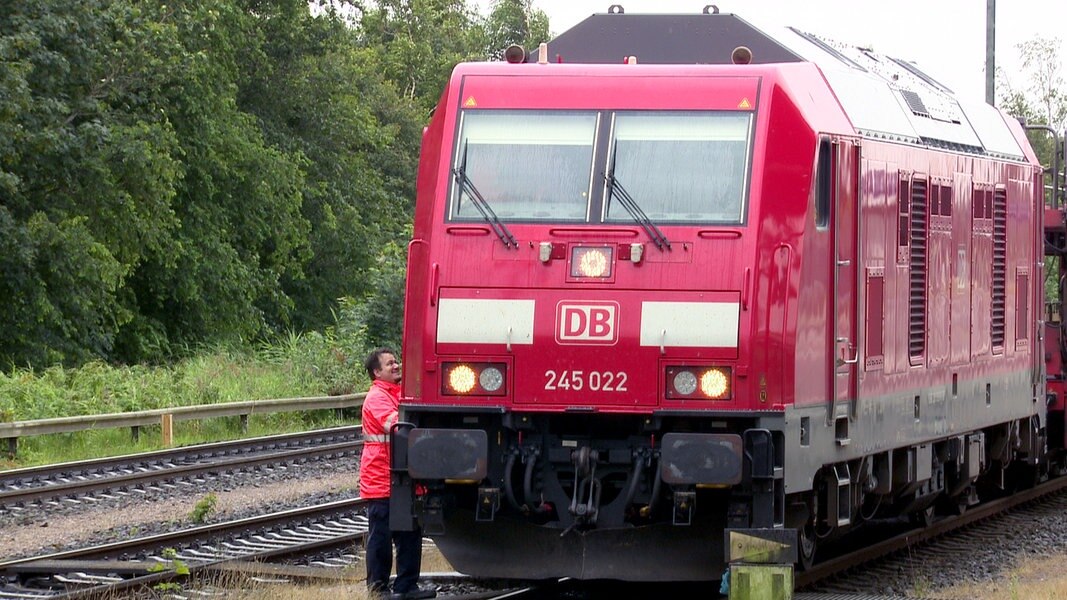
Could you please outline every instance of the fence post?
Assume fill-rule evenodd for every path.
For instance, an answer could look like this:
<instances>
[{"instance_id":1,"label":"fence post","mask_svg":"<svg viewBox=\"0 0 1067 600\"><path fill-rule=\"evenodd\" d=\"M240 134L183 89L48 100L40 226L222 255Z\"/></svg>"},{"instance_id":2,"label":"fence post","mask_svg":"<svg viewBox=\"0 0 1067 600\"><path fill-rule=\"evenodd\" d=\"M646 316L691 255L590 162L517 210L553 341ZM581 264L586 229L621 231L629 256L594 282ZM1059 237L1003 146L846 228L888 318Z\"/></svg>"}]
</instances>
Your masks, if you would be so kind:
<instances>
[{"instance_id":1,"label":"fence post","mask_svg":"<svg viewBox=\"0 0 1067 600\"><path fill-rule=\"evenodd\" d=\"M173 444L173 414L169 413L165 413L161 415L161 419L162 445L165 447L171 447Z\"/></svg>"},{"instance_id":2,"label":"fence post","mask_svg":"<svg viewBox=\"0 0 1067 600\"><path fill-rule=\"evenodd\" d=\"M7 452L8 458L15 459L17 452L18 438L12 437L7 439Z\"/></svg>"},{"instance_id":3,"label":"fence post","mask_svg":"<svg viewBox=\"0 0 1067 600\"><path fill-rule=\"evenodd\" d=\"M134 443L138 443L139 439L140 426L135 425L131 427L131 438Z\"/></svg>"},{"instance_id":4,"label":"fence post","mask_svg":"<svg viewBox=\"0 0 1067 600\"><path fill-rule=\"evenodd\" d=\"M248 414L239 414L241 432L245 435L248 431Z\"/></svg>"}]
</instances>

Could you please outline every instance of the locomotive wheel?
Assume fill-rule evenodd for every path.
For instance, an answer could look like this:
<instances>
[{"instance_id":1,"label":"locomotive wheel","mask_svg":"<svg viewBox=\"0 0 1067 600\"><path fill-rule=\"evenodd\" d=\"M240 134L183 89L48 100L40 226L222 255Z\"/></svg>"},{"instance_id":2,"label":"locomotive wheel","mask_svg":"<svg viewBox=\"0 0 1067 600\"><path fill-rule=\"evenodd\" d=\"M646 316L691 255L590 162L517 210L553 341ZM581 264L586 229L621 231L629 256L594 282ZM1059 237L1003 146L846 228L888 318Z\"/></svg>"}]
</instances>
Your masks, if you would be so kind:
<instances>
[{"instance_id":1,"label":"locomotive wheel","mask_svg":"<svg viewBox=\"0 0 1067 600\"><path fill-rule=\"evenodd\" d=\"M789 504L786 513L786 526L797 530L797 569L806 570L813 567L817 544L816 526L817 498L813 493L804 498L798 498Z\"/></svg>"},{"instance_id":2,"label":"locomotive wheel","mask_svg":"<svg viewBox=\"0 0 1067 600\"><path fill-rule=\"evenodd\" d=\"M977 503L977 495L973 487L955 496L939 499L938 506L938 513L953 516L959 516L965 513L970 506Z\"/></svg>"},{"instance_id":3,"label":"locomotive wheel","mask_svg":"<svg viewBox=\"0 0 1067 600\"><path fill-rule=\"evenodd\" d=\"M798 561L797 564L799 570L804 571L808 570L815 564L815 556L817 548L817 537L815 534L814 525L809 522L798 529L797 550Z\"/></svg>"},{"instance_id":4,"label":"locomotive wheel","mask_svg":"<svg viewBox=\"0 0 1067 600\"><path fill-rule=\"evenodd\" d=\"M928 527L933 523L935 516L935 507L932 505L920 511L909 513L909 520L912 524L923 527Z\"/></svg>"},{"instance_id":5,"label":"locomotive wheel","mask_svg":"<svg viewBox=\"0 0 1067 600\"><path fill-rule=\"evenodd\" d=\"M963 515L967 510L969 506L967 496L962 496L951 500L950 501L947 507L949 514L956 516Z\"/></svg>"}]
</instances>

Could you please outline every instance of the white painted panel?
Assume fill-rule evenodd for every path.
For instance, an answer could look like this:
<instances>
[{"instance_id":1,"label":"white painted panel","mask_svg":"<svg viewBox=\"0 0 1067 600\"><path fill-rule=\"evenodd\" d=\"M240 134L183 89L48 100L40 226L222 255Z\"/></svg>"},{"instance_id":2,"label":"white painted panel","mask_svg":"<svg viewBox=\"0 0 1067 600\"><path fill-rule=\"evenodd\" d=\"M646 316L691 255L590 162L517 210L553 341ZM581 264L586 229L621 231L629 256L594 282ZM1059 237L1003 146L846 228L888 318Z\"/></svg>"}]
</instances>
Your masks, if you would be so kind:
<instances>
[{"instance_id":1,"label":"white painted panel","mask_svg":"<svg viewBox=\"0 0 1067 600\"><path fill-rule=\"evenodd\" d=\"M641 317L641 346L737 348L738 342L739 304L728 302L642 302Z\"/></svg>"},{"instance_id":2,"label":"white painted panel","mask_svg":"<svg viewBox=\"0 0 1067 600\"><path fill-rule=\"evenodd\" d=\"M535 301L531 299L517 300L487 299L460 299L442 298L439 302L437 343L492 343L526 345L533 343L534 312Z\"/></svg>"},{"instance_id":3,"label":"white painted panel","mask_svg":"<svg viewBox=\"0 0 1067 600\"><path fill-rule=\"evenodd\" d=\"M1004 116L999 110L987 104L975 101L971 103L960 103L964 106L968 118L974 127L984 146L989 151L1013 157L1022 158L1023 152L1016 139L1005 125Z\"/></svg>"}]
</instances>

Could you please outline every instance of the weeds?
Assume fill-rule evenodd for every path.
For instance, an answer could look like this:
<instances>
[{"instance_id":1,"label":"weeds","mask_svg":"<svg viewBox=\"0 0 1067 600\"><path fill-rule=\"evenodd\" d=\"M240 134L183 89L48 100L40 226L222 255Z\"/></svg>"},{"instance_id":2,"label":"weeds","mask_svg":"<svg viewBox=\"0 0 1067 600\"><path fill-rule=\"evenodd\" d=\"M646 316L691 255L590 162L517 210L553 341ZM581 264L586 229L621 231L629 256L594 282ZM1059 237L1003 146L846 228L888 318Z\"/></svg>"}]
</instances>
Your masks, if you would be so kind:
<instances>
[{"instance_id":1,"label":"weeds","mask_svg":"<svg viewBox=\"0 0 1067 600\"><path fill-rule=\"evenodd\" d=\"M923 576L918 576L912 582L912 590L911 592L913 596L922 598L927 596L931 588L929 581Z\"/></svg>"},{"instance_id":2,"label":"weeds","mask_svg":"<svg viewBox=\"0 0 1067 600\"><path fill-rule=\"evenodd\" d=\"M215 511L218 499L216 494L212 492L200 499L195 505L190 514L190 518L192 522L199 524L205 523L209 515Z\"/></svg>"},{"instance_id":3,"label":"weeds","mask_svg":"<svg viewBox=\"0 0 1067 600\"><path fill-rule=\"evenodd\" d=\"M185 576L190 574L190 570L187 564L177 558L177 551L172 548L165 548L161 554L168 563L157 563L148 567L148 572L157 573L167 571L172 571L179 576ZM152 588L160 592L174 593L178 592L182 589L180 584L168 581L155 584Z\"/></svg>"}]
</instances>

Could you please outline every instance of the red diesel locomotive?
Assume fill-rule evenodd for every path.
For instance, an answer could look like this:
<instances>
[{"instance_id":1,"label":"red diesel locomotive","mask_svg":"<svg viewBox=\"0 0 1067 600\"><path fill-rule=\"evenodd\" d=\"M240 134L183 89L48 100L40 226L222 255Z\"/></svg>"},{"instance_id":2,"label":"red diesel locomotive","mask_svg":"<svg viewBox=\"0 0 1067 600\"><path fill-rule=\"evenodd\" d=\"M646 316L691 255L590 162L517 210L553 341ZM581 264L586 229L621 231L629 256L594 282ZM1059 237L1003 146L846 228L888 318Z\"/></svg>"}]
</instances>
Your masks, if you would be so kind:
<instances>
[{"instance_id":1,"label":"red diesel locomotive","mask_svg":"<svg viewBox=\"0 0 1067 600\"><path fill-rule=\"evenodd\" d=\"M731 530L789 542L802 566L812 561L817 545L873 518L909 516L920 521L1042 477L1063 455L1063 398L1046 394L1043 337L1043 171L1018 122L986 103L965 103L912 64L789 28L772 35L731 14L631 15L616 7L589 18L529 55L511 48L508 61L457 65L424 134L406 288L402 422L394 431L393 528L420 524L458 571L485 577L697 581L720 579L726 564L724 537Z\"/></svg>"}]
</instances>

